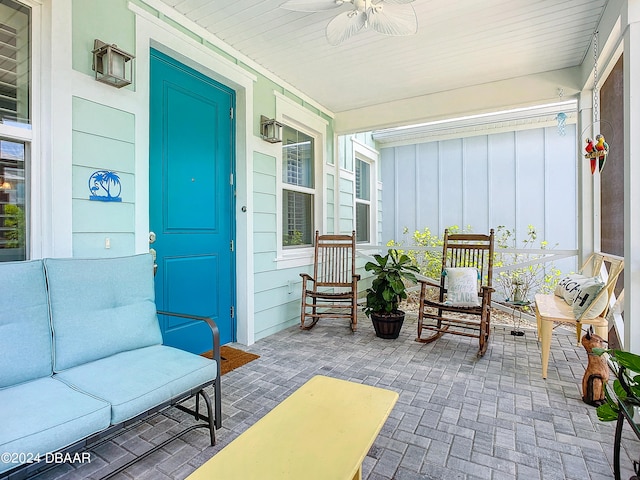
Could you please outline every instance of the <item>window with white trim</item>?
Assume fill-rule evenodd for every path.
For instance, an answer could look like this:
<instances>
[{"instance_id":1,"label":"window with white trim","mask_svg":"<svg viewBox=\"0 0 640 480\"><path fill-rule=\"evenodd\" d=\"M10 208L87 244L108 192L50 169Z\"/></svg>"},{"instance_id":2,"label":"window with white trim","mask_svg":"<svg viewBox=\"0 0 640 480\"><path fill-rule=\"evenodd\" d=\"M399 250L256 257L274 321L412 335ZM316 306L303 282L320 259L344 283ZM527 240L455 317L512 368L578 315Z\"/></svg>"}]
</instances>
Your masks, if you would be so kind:
<instances>
[{"instance_id":1,"label":"window with white trim","mask_svg":"<svg viewBox=\"0 0 640 480\"><path fill-rule=\"evenodd\" d=\"M30 100L31 76L31 8L11 0L0 0L0 261L15 261L28 259L28 182L27 173L29 148L31 135Z\"/></svg>"},{"instance_id":2,"label":"window with white trim","mask_svg":"<svg viewBox=\"0 0 640 480\"><path fill-rule=\"evenodd\" d=\"M315 160L315 142L313 137L288 126L283 126L282 156L283 193L282 202L282 247L289 248L312 245L314 228L315 176L314 166Z\"/></svg>"},{"instance_id":3,"label":"window with white trim","mask_svg":"<svg viewBox=\"0 0 640 480\"><path fill-rule=\"evenodd\" d=\"M355 183L356 195L355 201L356 223L356 241L362 243L369 243L371 239L371 227L372 223L371 218L371 164L356 157L355 174Z\"/></svg>"}]
</instances>

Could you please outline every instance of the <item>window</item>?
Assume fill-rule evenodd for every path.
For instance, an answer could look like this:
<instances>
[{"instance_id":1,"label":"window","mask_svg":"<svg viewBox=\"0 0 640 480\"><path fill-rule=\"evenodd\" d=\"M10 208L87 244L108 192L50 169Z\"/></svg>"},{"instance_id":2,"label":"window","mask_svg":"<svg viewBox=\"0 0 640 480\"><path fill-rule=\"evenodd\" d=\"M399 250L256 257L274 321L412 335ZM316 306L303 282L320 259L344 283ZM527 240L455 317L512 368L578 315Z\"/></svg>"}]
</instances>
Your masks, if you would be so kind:
<instances>
[{"instance_id":1,"label":"window","mask_svg":"<svg viewBox=\"0 0 640 480\"><path fill-rule=\"evenodd\" d=\"M30 143L23 140L30 137L30 91L31 47L30 43L31 15L30 9L12 0L0 0L0 261L10 261L25 260L27 256L27 215L28 209L27 174L27 162ZM22 130L29 133L21 134Z\"/></svg>"},{"instance_id":2,"label":"window","mask_svg":"<svg viewBox=\"0 0 640 480\"><path fill-rule=\"evenodd\" d=\"M286 126L283 129L282 161L283 185L282 245L289 248L299 246L308 246L312 244L314 227L313 220L315 189L314 173L314 138L293 128Z\"/></svg>"},{"instance_id":3,"label":"window","mask_svg":"<svg viewBox=\"0 0 640 480\"><path fill-rule=\"evenodd\" d=\"M356 197L355 203L356 217L356 242L370 242L371 220L371 168L370 164L359 159L356 159L355 179Z\"/></svg>"}]
</instances>

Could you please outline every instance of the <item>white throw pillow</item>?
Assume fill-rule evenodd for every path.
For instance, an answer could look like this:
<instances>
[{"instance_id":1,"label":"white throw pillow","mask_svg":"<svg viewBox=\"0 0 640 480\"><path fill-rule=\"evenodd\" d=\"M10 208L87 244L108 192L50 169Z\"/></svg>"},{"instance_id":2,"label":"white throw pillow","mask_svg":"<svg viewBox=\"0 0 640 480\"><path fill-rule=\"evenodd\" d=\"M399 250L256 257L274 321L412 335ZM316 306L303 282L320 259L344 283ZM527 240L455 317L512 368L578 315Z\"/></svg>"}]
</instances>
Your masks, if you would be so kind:
<instances>
[{"instance_id":1,"label":"white throw pillow","mask_svg":"<svg viewBox=\"0 0 640 480\"><path fill-rule=\"evenodd\" d=\"M594 277L588 277L584 275L574 273L566 276L560 280L554 291L555 295L562 297L568 305L572 305L579 292L580 287L586 282L590 281Z\"/></svg>"},{"instance_id":2,"label":"white throw pillow","mask_svg":"<svg viewBox=\"0 0 640 480\"><path fill-rule=\"evenodd\" d=\"M604 287L604 283L597 277L591 277L582 283L578 289L578 292L572 304L573 313L577 319L589 308L600 292ZM585 319L597 318L603 312L607 305L607 295L603 295L599 297L586 316Z\"/></svg>"},{"instance_id":3,"label":"white throw pillow","mask_svg":"<svg viewBox=\"0 0 640 480\"><path fill-rule=\"evenodd\" d=\"M454 268L446 268L444 272L446 278L447 298L445 303L454 306L466 306L471 307L480 305L480 301L478 295L478 269L471 267L458 267Z\"/></svg>"}]
</instances>

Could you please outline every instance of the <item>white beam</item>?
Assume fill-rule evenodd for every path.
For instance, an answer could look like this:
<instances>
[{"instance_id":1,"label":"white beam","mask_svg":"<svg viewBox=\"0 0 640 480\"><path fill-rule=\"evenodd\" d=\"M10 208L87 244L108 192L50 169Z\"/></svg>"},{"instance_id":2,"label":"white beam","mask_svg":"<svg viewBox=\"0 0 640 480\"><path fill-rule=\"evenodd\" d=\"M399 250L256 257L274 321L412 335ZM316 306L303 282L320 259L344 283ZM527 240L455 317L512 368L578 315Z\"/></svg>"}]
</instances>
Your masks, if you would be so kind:
<instances>
[{"instance_id":1,"label":"white beam","mask_svg":"<svg viewBox=\"0 0 640 480\"><path fill-rule=\"evenodd\" d=\"M640 294L640 274L640 147L637 141L637 133L640 129L640 0L628 0L627 7L622 16L623 25L626 25L624 36L624 190L624 255L625 259L624 282L625 287L624 316L625 331L624 338L624 349L636 353L640 353L640 323L637 318L640 314Z\"/></svg>"},{"instance_id":2,"label":"white beam","mask_svg":"<svg viewBox=\"0 0 640 480\"><path fill-rule=\"evenodd\" d=\"M593 90L586 90L581 93L579 101L578 128L577 136L579 161L578 168L578 250L579 264L583 264L592 252L596 251L596 233L595 224L599 214L599 203L595 202L600 198L595 196L594 177L590 171L590 165L589 161L583 161L584 141L586 137L594 138L593 125Z\"/></svg>"},{"instance_id":3,"label":"white beam","mask_svg":"<svg viewBox=\"0 0 640 480\"><path fill-rule=\"evenodd\" d=\"M562 88L563 99L574 98L582 89L579 66L566 69L543 73L436 93L413 98L394 101L337 113L335 117L335 130L337 134L343 134L417 124L447 119L552 103L557 102L561 99L559 93Z\"/></svg>"}]
</instances>

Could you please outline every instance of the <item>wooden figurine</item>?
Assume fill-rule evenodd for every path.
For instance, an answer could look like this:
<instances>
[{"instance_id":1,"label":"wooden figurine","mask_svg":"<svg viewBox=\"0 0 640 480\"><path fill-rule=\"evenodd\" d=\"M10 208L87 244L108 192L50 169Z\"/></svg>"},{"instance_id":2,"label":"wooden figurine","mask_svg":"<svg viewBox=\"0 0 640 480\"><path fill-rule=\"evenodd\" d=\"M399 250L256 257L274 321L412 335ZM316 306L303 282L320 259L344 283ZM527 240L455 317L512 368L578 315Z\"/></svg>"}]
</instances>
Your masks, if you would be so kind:
<instances>
[{"instance_id":1,"label":"wooden figurine","mask_svg":"<svg viewBox=\"0 0 640 480\"><path fill-rule=\"evenodd\" d=\"M583 401L590 405L599 406L605 403L605 387L609 378L609 369L605 358L592 353L593 348L605 348L606 341L599 336L593 333L593 328L591 327L582 338L581 342L588 354L588 364L584 375L582 384L583 392Z\"/></svg>"}]
</instances>

